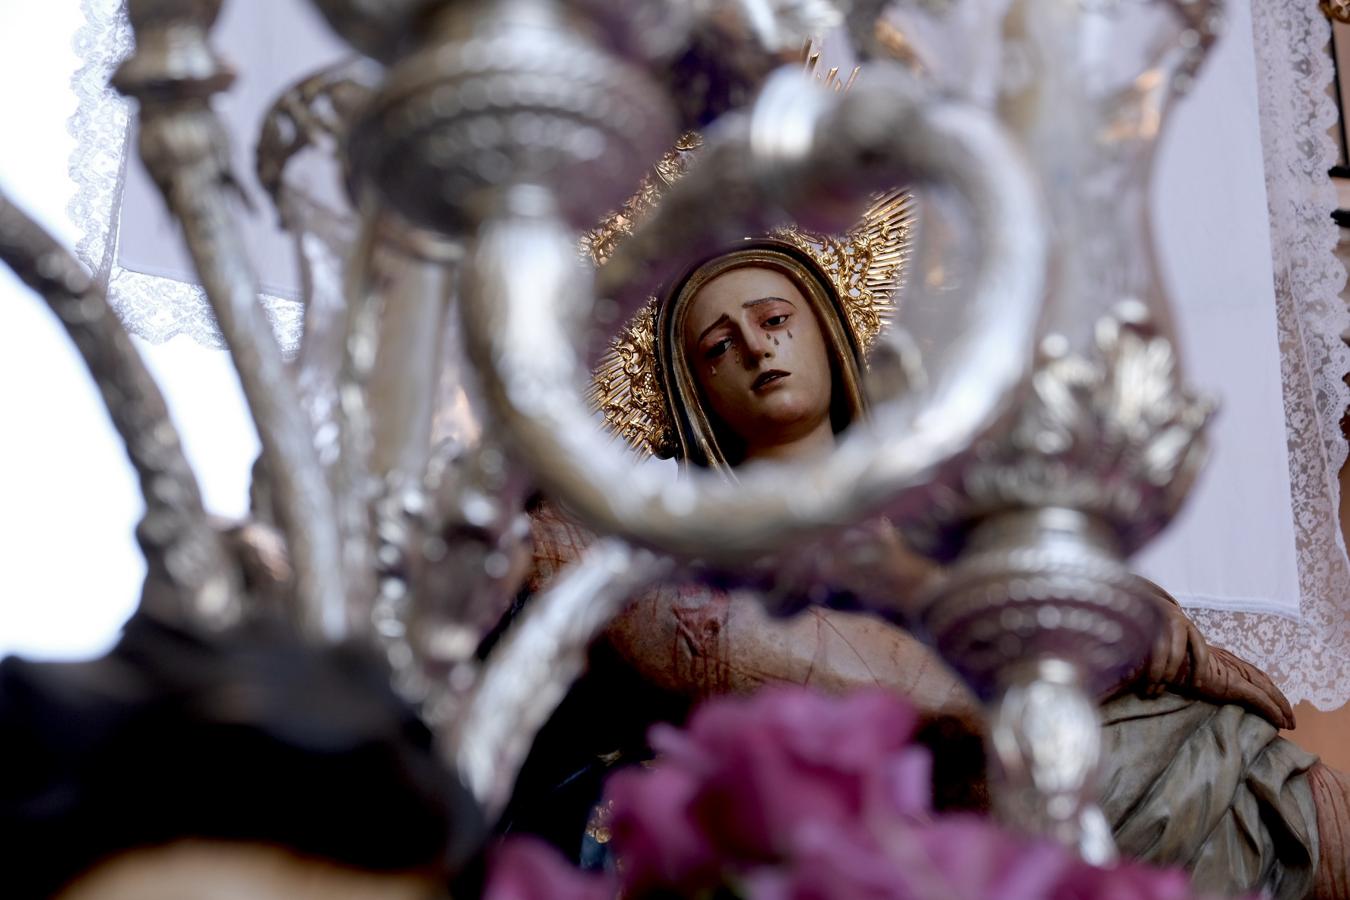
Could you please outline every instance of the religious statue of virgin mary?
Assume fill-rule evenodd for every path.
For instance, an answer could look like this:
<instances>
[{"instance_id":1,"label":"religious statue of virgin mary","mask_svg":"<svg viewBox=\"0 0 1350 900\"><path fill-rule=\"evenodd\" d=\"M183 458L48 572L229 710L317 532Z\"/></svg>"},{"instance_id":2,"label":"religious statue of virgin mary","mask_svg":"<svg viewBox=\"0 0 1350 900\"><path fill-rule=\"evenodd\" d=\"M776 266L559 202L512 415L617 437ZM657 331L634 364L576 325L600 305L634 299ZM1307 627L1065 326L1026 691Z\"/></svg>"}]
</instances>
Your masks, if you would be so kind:
<instances>
[{"instance_id":1,"label":"religious statue of virgin mary","mask_svg":"<svg viewBox=\"0 0 1350 900\"><path fill-rule=\"evenodd\" d=\"M638 450L734 478L740 466L804 458L828 450L839 433L868 414L861 378L869 349L894 312L914 225L914 198L899 190L875 198L856 228L841 237L813 235L793 227L746 239L686 268L621 331L594 374L592 400L610 428ZM1187 866L1201 889L1231 891L1266 889L1277 897L1331 896L1347 882L1347 846L1341 838L1350 781L1278 735L1294 722L1288 702L1262 671L1204 640L1166 591L1150 585L1169 621L1144 670L1104 703L1103 807L1122 853L1162 864ZM653 718L681 716L688 703L710 694L751 691L767 683L801 683L832 691L878 685L900 692L919 707L929 723L924 738L937 747L935 785L939 806L984 808L983 718L971 693L932 651L898 625L816 604L792 619L774 619L750 594L701 584L670 584L646 592L609 627L589 673L542 735L508 818L530 828L530 808L561 781L576 796L593 800L604 769L643 755L642 731ZM854 588L904 597L943 577L940 568L907 550L889 523L877 520L844 537L830 569L832 600L846 599ZM699 140L688 135L650 177L636 197L589 236L586 249L600 263L687 164ZM535 590L583 551L591 536L547 502L534 511ZM551 822L542 829L566 850L571 822L560 829L550 794ZM588 766L597 776L590 789L583 787ZM552 761L551 775L538 774L542 760Z\"/></svg>"}]
</instances>

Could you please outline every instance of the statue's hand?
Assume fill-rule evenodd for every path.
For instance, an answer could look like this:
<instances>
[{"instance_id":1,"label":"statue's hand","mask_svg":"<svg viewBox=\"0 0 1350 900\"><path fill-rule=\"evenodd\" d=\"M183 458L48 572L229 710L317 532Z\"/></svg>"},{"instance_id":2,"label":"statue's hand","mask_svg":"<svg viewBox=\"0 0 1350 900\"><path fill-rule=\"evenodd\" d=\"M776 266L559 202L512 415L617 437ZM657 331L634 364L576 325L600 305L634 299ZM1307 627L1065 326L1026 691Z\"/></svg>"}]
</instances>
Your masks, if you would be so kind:
<instances>
[{"instance_id":1,"label":"statue's hand","mask_svg":"<svg viewBox=\"0 0 1350 900\"><path fill-rule=\"evenodd\" d=\"M1190 679L1189 692L1208 700L1241 705L1282 729L1292 729L1295 725L1294 713L1288 700L1265 672L1248 662L1221 648L1213 647L1208 650L1207 665L1196 668Z\"/></svg>"},{"instance_id":2,"label":"statue's hand","mask_svg":"<svg viewBox=\"0 0 1350 900\"><path fill-rule=\"evenodd\" d=\"M1294 715L1288 700L1265 672L1226 650L1209 646L1197 628L1170 594L1150 582L1164 615L1165 622L1155 643L1149 660L1136 685L1139 691L1148 696L1156 696L1169 689L1216 703L1241 705L1280 728L1294 728Z\"/></svg>"},{"instance_id":3,"label":"statue's hand","mask_svg":"<svg viewBox=\"0 0 1350 900\"><path fill-rule=\"evenodd\" d=\"M1206 671L1210 665L1208 645L1198 629L1169 594L1158 588L1156 592L1164 618L1164 623L1154 643L1140 686L1141 692L1148 696L1157 696L1169 689L1188 685L1192 673Z\"/></svg>"}]
</instances>

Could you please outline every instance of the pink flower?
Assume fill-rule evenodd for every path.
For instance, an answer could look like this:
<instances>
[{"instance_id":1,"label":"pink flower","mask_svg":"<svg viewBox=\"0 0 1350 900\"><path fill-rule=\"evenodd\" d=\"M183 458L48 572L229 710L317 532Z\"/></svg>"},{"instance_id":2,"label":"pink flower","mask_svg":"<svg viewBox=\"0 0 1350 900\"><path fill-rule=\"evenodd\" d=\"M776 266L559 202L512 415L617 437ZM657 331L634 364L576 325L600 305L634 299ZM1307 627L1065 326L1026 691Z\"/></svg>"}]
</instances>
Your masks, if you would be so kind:
<instances>
[{"instance_id":1,"label":"pink flower","mask_svg":"<svg viewBox=\"0 0 1350 900\"><path fill-rule=\"evenodd\" d=\"M918 896L905 891L908 879L895 861L879 851L867 835L832 825L822 826L808 824L798 828L794 850L790 858L781 863L752 870L740 885L747 900L917 900Z\"/></svg>"},{"instance_id":2,"label":"pink flower","mask_svg":"<svg viewBox=\"0 0 1350 900\"><path fill-rule=\"evenodd\" d=\"M625 886L631 891L661 885L689 890L718 884L721 871L712 844L692 817L692 803L701 783L690 773L680 767L660 765L650 770L634 769L622 770L610 776L606 785L606 797L612 804L611 833L614 850L622 861L622 875Z\"/></svg>"},{"instance_id":3,"label":"pink flower","mask_svg":"<svg viewBox=\"0 0 1350 900\"><path fill-rule=\"evenodd\" d=\"M1192 900L1187 875L1128 863L1102 870L1087 865L1065 847L1016 835L990 820L972 816L934 816L931 811L931 760L926 750L908 744L917 717L902 700L878 690L832 699L796 687L766 690L749 699L714 699L695 712L686 729L654 728L650 740L661 758L651 769L617 772L606 787L624 897L642 897L649 891L704 895L727 887L748 900ZM542 895L519 888L516 893L489 894L490 900L594 896L557 890ZM574 888L594 889L595 881Z\"/></svg>"},{"instance_id":4,"label":"pink flower","mask_svg":"<svg viewBox=\"0 0 1350 900\"><path fill-rule=\"evenodd\" d=\"M490 876L483 896L485 900L613 900L617 895L617 887L612 878L582 872L571 865L554 848L542 841L531 837L512 837L505 841L493 855Z\"/></svg>"},{"instance_id":5,"label":"pink flower","mask_svg":"<svg viewBox=\"0 0 1350 900\"><path fill-rule=\"evenodd\" d=\"M988 819L965 815L940 817L925 828L911 830L890 837L886 848L897 858L913 862L935 883L942 885L945 895L958 900L1050 900L1062 879L1078 864L1076 854L1057 844L1032 841L1007 831Z\"/></svg>"},{"instance_id":6,"label":"pink flower","mask_svg":"<svg viewBox=\"0 0 1350 900\"><path fill-rule=\"evenodd\" d=\"M908 746L917 718L911 709L893 695L870 690L835 699L801 689L767 689L749 699L725 700L705 705L694 714L684 734L668 728L652 730L651 743L661 756L661 766L682 770L698 783L691 802L692 817L720 854L744 861L771 861L791 851L796 829L805 823L851 825L884 809L889 813L925 813L929 804L929 770L926 757Z\"/></svg>"},{"instance_id":7,"label":"pink flower","mask_svg":"<svg viewBox=\"0 0 1350 900\"><path fill-rule=\"evenodd\" d=\"M1111 868L1097 868L1075 859L1072 866L1048 900L1199 900L1185 872L1179 869L1163 870L1132 862L1123 862Z\"/></svg>"},{"instance_id":8,"label":"pink flower","mask_svg":"<svg viewBox=\"0 0 1350 900\"><path fill-rule=\"evenodd\" d=\"M932 793L932 758L926 747L909 747L889 758L882 763L877 774L880 790L870 797L875 803L869 811L870 817L886 819L897 815L907 818L925 818L931 815Z\"/></svg>"},{"instance_id":9,"label":"pink flower","mask_svg":"<svg viewBox=\"0 0 1350 900\"><path fill-rule=\"evenodd\" d=\"M839 828L802 827L792 856L780 864L753 869L740 884L747 900L1195 900L1187 875L1179 870L1160 870L1133 863L1106 869L1091 867L1062 845L1019 838L988 819L957 815L928 822L896 823L879 841Z\"/></svg>"}]
</instances>

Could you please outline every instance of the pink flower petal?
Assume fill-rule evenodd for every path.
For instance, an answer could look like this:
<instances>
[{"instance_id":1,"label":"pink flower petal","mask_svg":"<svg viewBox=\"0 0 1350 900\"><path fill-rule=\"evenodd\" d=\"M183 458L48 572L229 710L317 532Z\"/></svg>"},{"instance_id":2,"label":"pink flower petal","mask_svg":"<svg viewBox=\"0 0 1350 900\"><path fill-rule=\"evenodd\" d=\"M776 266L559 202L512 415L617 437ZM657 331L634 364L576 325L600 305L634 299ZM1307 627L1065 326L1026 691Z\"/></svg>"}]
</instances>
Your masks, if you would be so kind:
<instances>
[{"instance_id":1,"label":"pink flower petal","mask_svg":"<svg viewBox=\"0 0 1350 900\"><path fill-rule=\"evenodd\" d=\"M492 855L491 870L483 897L487 900L613 900L617 895L617 886L612 878L583 872L575 868L552 847L539 839L524 836L508 838Z\"/></svg>"}]
</instances>

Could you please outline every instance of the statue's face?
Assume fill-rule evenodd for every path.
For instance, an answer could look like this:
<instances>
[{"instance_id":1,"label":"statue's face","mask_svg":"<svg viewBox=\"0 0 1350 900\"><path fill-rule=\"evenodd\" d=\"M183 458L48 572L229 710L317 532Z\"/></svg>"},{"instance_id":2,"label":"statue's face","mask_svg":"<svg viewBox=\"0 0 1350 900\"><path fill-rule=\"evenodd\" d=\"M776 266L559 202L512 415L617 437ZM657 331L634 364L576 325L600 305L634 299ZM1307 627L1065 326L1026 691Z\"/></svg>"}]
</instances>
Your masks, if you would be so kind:
<instances>
[{"instance_id":1,"label":"statue's face","mask_svg":"<svg viewBox=\"0 0 1350 900\"><path fill-rule=\"evenodd\" d=\"M790 278L775 269L749 266L729 270L711 279L694 294L684 320L683 343L689 367L716 417L751 449L787 444L809 433L830 417L832 377L824 335L808 302Z\"/></svg>"}]
</instances>

